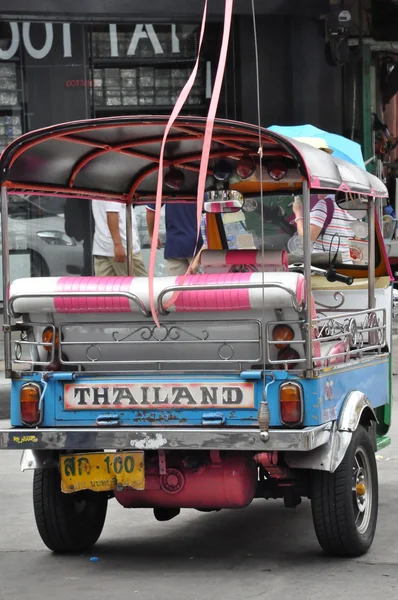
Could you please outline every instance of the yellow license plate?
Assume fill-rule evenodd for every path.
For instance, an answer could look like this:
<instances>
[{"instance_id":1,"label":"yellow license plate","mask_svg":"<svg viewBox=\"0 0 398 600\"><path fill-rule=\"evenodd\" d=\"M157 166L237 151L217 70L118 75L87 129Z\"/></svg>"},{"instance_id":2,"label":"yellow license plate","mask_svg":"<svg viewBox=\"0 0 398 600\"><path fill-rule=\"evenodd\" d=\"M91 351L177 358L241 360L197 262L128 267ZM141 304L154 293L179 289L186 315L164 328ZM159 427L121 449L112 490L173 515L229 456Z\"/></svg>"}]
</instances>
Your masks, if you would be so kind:
<instances>
[{"instance_id":1,"label":"yellow license plate","mask_svg":"<svg viewBox=\"0 0 398 600\"><path fill-rule=\"evenodd\" d=\"M145 486L144 453L140 451L134 452L99 453L87 454L77 454L60 456L61 491L65 493L72 493L83 490L101 491L110 491L127 487L139 490L143 490Z\"/></svg>"}]
</instances>

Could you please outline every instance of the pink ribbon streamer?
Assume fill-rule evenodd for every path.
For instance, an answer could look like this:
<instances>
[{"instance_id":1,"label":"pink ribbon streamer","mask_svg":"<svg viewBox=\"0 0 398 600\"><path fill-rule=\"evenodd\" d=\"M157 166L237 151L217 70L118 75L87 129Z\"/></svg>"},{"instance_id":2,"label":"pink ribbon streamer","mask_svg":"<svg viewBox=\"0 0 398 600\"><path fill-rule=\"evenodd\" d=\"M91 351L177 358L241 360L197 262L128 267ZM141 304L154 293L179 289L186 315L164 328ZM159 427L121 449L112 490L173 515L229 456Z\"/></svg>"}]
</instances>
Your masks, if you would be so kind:
<instances>
[{"instance_id":1,"label":"pink ribbon streamer","mask_svg":"<svg viewBox=\"0 0 398 600\"><path fill-rule=\"evenodd\" d=\"M228 49L233 9L233 0L225 0L225 9L223 35L218 65L211 99L206 124L198 181L197 202L197 241L198 243L200 232L201 218L202 214L207 173L215 117L219 101L224 74Z\"/></svg>"},{"instance_id":2,"label":"pink ribbon streamer","mask_svg":"<svg viewBox=\"0 0 398 600\"><path fill-rule=\"evenodd\" d=\"M196 78L200 60L200 55L205 29L208 0L204 1L204 9L201 26L198 51L196 63L190 76L179 96L166 126L161 146L159 161L159 166L157 186L155 206L155 214L153 235L151 247L150 259L148 276L149 286L149 295L150 309L155 323L159 328L159 322L155 305L154 296L154 283L156 254L160 223L160 216L162 200L163 180L163 166L165 146L167 142L167 137L171 128L182 109L188 97Z\"/></svg>"},{"instance_id":3,"label":"pink ribbon streamer","mask_svg":"<svg viewBox=\"0 0 398 600\"><path fill-rule=\"evenodd\" d=\"M206 182L211 144L215 118L220 96L225 69L230 35L233 7L233 0L225 0L225 8L223 34L221 47L214 85L209 107L203 141L202 154L198 179L197 198L197 233L196 246L194 254L196 254L201 228L201 222ZM166 309L173 304L178 296L179 292L175 292L165 305ZM185 280L190 270L190 267L180 283L180 285L184 285Z\"/></svg>"}]
</instances>

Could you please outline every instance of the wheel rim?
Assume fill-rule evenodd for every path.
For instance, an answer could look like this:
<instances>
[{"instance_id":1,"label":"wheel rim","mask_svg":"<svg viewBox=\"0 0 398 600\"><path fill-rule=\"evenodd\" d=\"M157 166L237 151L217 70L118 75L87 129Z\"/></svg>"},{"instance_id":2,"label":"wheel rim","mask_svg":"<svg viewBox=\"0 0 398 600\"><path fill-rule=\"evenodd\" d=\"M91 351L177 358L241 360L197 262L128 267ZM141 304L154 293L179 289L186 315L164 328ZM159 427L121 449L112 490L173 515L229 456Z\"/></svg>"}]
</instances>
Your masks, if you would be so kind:
<instances>
[{"instance_id":1,"label":"wheel rim","mask_svg":"<svg viewBox=\"0 0 398 600\"><path fill-rule=\"evenodd\" d=\"M360 534L366 533L370 523L372 508L372 490L373 490L371 469L367 451L363 448L358 446L354 458L352 484L353 502L355 521L355 526Z\"/></svg>"}]
</instances>

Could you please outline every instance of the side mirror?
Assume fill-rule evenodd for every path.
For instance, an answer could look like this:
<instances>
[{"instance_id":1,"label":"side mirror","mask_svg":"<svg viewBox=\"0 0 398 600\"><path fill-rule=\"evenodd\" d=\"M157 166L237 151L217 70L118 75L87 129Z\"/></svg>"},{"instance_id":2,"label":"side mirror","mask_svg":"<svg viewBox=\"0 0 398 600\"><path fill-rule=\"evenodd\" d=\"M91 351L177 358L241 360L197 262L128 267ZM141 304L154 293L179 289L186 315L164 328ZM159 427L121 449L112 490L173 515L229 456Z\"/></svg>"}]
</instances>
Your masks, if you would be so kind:
<instances>
[{"instance_id":1,"label":"side mirror","mask_svg":"<svg viewBox=\"0 0 398 600\"><path fill-rule=\"evenodd\" d=\"M230 190L220 190L216 191L205 192L204 211L207 213L219 214L226 213L235 213L240 211L244 205L244 197L238 191Z\"/></svg>"}]
</instances>

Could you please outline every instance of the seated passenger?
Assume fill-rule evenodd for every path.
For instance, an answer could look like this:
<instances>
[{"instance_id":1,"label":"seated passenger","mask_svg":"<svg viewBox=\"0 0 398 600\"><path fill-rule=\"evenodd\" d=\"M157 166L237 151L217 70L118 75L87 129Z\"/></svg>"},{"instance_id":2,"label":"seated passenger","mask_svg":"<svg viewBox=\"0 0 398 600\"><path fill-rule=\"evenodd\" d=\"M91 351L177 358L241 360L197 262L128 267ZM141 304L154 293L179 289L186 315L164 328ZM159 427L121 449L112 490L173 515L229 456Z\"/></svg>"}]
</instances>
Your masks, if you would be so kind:
<instances>
[{"instance_id":1,"label":"seated passenger","mask_svg":"<svg viewBox=\"0 0 398 600\"><path fill-rule=\"evenodd\" d=\"M354 234L350 224L355 219L345 210L340 208L337 204L333 195L322 195L319 200L310 213L310 234L314 252L330 252L334 255L337 251L341 253L343 263L352 264L349 240L353 238ZM303 208L301 199L296 196L293 204L293 208L298 235L303 237Z\"/></svg>"}]
</instances>

